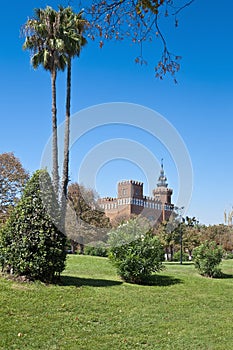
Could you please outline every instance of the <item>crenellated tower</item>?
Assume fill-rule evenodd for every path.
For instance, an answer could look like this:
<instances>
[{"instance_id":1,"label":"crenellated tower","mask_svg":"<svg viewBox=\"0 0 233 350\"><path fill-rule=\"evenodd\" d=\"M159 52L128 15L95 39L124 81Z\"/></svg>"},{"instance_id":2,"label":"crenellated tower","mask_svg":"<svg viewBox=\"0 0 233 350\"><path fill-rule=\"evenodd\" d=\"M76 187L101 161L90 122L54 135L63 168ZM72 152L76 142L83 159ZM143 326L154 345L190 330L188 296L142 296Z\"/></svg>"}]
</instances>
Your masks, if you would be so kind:
<instances>
[{"instance_id":1,"label":"crenellated tower","mask_svg":"<svg viewBox=\"0 0 233 350\"><path fill-rule=\"evenodd\" d=\"M99 201L100 206L105 212L106 216L108 216L111 221L116 220L116 218L129 218L133 215L142 215L156 223L169 219L174 209L174 206L171 201L173 190L168 187L167 179L164 172L163 165L163 161L161 161L161 166L160 173L157 184L157 188L153 190L154 197L148 197L143 194L143 183L138 181L130 180L125 180L118 183L118 194L117 198L101 198Z\"/></svg>"},{"instance_id":2,"label":"crenellated tower","mask_svg":"<svg viewBox=\"0 0 233 350\"><path fill-rule=\"evenodd\" d=\"M138 198L142 199L143 197L143 183L138 181L130 180L126 180L118 183L118 198L128 198L126 197L134 198Z\"/></svg>"}]
</instances>

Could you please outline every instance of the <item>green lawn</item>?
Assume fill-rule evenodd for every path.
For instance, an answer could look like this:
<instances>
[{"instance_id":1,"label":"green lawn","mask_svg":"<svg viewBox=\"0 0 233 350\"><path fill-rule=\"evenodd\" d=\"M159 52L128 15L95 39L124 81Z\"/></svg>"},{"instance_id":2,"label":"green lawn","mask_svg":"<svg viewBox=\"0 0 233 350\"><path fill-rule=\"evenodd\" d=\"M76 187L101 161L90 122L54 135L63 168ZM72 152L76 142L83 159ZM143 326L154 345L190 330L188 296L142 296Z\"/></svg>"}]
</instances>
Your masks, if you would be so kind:
<instances>
[{"instance_id":1,"label":"green lawn","mask_svg":"<svg viewBox=\"0 0 233 350\"><path fill-rule=\"evenodd\" d=\"M69 256L66 269L62 278L62 286L46 286L40 283L18 283L0 278L0 313L1 323L0 350L16 349L20 350L29 349L59 349L92 350L99 349L103 350L142 349L174 349L179 350L194 349L220 349L229 350L233 348L233 319L232 315L233 297L233 260L224 261L222 265L223 272L227 275L222 279L209 279L199 276L194 269L193 265L166 264L166 269L155 277L151 286L141 286L122 283L108 259L85 256Z\"/></svg>"}]
</instances>

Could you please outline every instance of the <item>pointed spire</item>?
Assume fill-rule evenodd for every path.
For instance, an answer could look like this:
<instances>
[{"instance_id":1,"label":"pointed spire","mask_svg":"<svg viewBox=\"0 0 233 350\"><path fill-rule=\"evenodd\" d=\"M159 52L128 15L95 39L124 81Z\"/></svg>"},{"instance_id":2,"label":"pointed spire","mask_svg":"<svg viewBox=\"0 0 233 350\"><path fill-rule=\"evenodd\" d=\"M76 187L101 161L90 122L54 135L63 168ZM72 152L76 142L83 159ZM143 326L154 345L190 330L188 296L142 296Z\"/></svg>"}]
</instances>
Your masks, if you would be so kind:
<instances>
[{"instance_id":1,"label":"pointed spire","mask_svg":"<svg viewBox=\"0 0 233 350\"><path fill-rule=\"evenodd\" d=\"M163 166L163 157L161 160L161 164L160 175L158 179L157 187L166 187L166 189L168 185L166 175L165 177Z\"/></svg>"}]
</instances>

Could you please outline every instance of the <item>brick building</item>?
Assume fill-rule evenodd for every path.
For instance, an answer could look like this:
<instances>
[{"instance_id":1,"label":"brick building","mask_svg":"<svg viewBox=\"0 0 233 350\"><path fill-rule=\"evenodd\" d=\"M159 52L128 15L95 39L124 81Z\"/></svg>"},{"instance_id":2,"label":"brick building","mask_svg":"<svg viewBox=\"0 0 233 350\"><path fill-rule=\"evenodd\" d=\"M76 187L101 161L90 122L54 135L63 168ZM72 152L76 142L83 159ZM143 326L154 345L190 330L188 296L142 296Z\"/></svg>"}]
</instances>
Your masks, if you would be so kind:
<instances>
[{"instance_id":1,"label":"brick building","mask_svg":"<svg viewBox=\"0 0 233 350\"><path fill-rule=\"evenodd\" d=\"M164 220L168 220L175 206L171 202L171 198L173 190L168 187L167 179L164 173L163 162L161 165L160 174L158 179L157 186L153 191L153 197L144 196L143 191L143 183L138 181L130 180L122 181L118 183L118 194L117 198L108 197L99 199L99 205L104 211L107 217L109 217L111 221L118 219L126 219L134 215L141 215L156 223Z\"/></svg>"}]
</instances>

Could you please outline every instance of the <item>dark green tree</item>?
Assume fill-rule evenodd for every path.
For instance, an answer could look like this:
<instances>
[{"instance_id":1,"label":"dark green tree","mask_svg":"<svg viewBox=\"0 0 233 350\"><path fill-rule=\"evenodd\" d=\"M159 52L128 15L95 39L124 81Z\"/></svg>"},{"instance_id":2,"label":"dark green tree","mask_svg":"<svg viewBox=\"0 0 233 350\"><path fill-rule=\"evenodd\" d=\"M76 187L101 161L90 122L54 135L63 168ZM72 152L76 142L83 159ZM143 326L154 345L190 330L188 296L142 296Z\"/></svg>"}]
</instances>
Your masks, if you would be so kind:
<instances>
[{"instance_id":1,"label":"dark green tree","mask_svg":"<svg viewBox=\"0 0 233 350\"><path fill-rule=\"evenodd\" d=\"M11 268L16 276L26 276L30 279L37 279L48 282L53 282L60 274L64 270L66 257L65 250L66 238L64 234L59 231L59 209L50 177L45 170L38 170L28 182L21 199L15 208L7 222L1 230L0 251L3 268Z\"/></svg>"}]
</instances>

